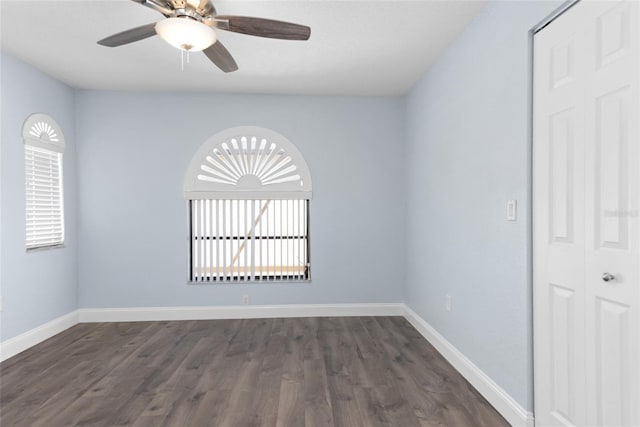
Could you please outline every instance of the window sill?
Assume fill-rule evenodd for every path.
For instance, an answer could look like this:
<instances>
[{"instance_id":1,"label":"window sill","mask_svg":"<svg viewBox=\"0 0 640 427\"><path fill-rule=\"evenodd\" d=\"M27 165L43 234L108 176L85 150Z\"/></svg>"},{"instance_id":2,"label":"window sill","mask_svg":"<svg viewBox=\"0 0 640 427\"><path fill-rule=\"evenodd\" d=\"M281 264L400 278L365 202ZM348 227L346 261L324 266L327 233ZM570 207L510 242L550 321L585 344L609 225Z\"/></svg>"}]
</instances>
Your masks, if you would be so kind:
<instances>
[{"instance_id":1,"label":"window sill","mask_svg":"<svg viewBox=\"0 0 640 427\"><path fill-rule=\"evenodd\" d=\"M29 248L26 249L27 254L28 253L44 251L61 248L65 248L66 247L64 243L63 243L58 244L45 246L41 246Z\"/></svg>"},{"instance_id":2,"label":"window sill","mask_svg":"<svg viewBox=\"0 0 640 427\"><path fill-rule=\"evenodd\" d=\"M213 281L197 281L199 282L191 281L187 281L187 286L230 286L253 285L270 285L275 284L279 285L284 284L309 284L313 281L311 279L305 280L301 279L299 280L265 280L261 281L257 280L247 281L219 281L221 282Z\"/></svg>"}]
</instances>

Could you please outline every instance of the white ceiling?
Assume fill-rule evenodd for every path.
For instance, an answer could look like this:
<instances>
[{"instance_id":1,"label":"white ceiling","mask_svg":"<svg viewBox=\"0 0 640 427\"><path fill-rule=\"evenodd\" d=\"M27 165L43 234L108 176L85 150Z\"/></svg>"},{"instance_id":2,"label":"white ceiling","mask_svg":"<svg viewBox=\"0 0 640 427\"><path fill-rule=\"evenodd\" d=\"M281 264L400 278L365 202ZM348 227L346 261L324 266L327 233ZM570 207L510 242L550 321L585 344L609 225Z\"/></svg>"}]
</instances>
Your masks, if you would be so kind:
<instances>
[{"instance_id":1,"label":"white ceiling","mask_svg":"<svg viewBox=\"0 0 640 427\"><path fill-rule=\"evenodd\" d=\"M310 41L282 41L219 31L219 38L238 62L239 71L228 74L222 73L201 53L191 54L190 63L181 71L180 52L156 37L116 48L103 47L96 44L97 40L120 31L163 19L159 13L128 0L93 0L59 1L1 0L0 5L0 36L2 49L72 86L85 89L191 91L202 90L219 92L342 95L401 95L406 93L435 60L481 9L485 0L459 1L356 1L298 0L224 1L214 2L219 14L254 16L294 22L310 26L312 30Z\"/></svg>"}]
</instances>

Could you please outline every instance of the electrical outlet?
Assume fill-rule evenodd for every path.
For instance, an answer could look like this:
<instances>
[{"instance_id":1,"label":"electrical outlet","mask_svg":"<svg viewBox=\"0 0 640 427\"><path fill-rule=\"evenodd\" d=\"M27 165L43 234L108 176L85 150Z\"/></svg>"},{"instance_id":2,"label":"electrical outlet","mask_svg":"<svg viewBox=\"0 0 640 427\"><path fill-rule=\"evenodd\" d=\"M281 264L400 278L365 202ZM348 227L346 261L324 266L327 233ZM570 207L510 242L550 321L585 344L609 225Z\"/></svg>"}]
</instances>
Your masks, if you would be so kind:
<instances>
[{"instance_id":1,"label":"electrical outlet","mask_svg":"<svg viewBox=\"0 0 640 427\"><path fill-rule=\"evenodd\" d=\"M248 305L249 303L249 296L247 295L243 295L242 298L242 305Z\"/></svg>"},{"instance_id":2,"label":"electrical outlet","mask_svg":"<svg viewBox=\"0 0 640 427\"><path fill-rule=\"evenodd\" d=\"M507 203L507 220L510 221L516 221L517 219L517 201L515 200L509 200Z\"/></svg>"},{"instance_id":3,"label":"electrical outlet","mask_svg":"<svg viewBox=\"0 0 640 427\"><path fill-rule=\"evenodd\" d=\"M447 294L445 298L445 306L447 311L450 312L452 311L452 296L448 294Z\"/></svg>"}]
</instances>

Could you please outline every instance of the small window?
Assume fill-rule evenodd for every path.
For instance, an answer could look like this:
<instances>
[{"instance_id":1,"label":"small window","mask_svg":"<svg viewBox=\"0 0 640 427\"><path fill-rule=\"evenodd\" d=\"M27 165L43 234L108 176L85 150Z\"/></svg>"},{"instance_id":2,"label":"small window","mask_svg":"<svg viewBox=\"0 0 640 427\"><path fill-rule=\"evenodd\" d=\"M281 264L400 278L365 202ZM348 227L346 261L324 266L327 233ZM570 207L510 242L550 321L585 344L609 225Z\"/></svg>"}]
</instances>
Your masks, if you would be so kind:
<instances>
[{"instance_id":1,"label":"small window","mask_svg":"<svg viewBox=\"0 0 640 427\"><path fill-rule=\"evenodd\" d=\"M185 177L185 196L189 201L189 281L194 282L288 281L310 281L309 206L311 195L311 178L307 165L297 148L282 136L270 130L256 127L242 127L227 130L214 136L201 147L192 160Z\"/></svg>"},{"instance_id":2,"label":"small window","mask_svg":"<svg viewBox=\"0 0 640 427\"><path fill-rule=\"evenodd\" d=\"M25 190L26 202L26 250L58 246L64 244L63 166L64 138L60 128L52 118L43 114L34 114L26 120L23 130L26 186Z\"/></svg>"}]
</instances>

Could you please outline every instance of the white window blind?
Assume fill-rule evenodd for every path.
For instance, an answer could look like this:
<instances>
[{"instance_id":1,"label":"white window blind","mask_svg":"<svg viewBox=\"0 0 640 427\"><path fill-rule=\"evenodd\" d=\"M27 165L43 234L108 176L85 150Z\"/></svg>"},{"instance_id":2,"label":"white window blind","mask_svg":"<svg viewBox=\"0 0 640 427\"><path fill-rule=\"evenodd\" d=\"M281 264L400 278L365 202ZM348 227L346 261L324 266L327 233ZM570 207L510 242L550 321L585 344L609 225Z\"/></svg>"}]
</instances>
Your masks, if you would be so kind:
<instances>
[{"instance_id":1,"label":"white window blind","mask_svg":"<svg viewBox=\"0 0 640 427\"><path fill-rule=\"evenodd\" d=\"M190 200L191 241L191 282L272 281L304 281L310 279L309 259L308 200Z\"/></svg>"},{"instance_id":2,"label":"white window blind","mask_svg":"<svg viewBox=\"0 0 640 427\"><path fill-rule=\"evenodd\" d=\"M25 146L26 190L26 248L31 248L61 244L64 240L63 205L61 165L62 161L62 154L33 147Z\"/></svg>"},{"instance_id":3,"label":"white window blind","mask_svg":"<svg viewBox=\"0 0 640 427\"><path fill-rule=\"evenodd\" d=\"M62 169L64 143L61 139L61 133L49 121L45 115L32 115L25 125L25 167L26 187L25 191L26 201L26 248L30 249L60 245L64 242L63 174Z\"/></svg>"}]
</instances>

